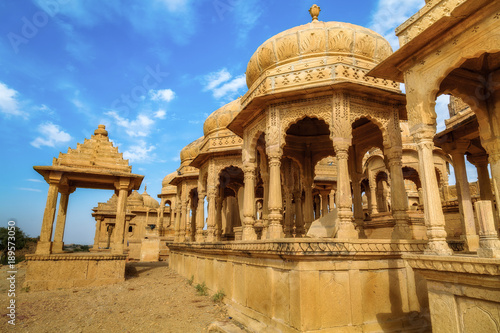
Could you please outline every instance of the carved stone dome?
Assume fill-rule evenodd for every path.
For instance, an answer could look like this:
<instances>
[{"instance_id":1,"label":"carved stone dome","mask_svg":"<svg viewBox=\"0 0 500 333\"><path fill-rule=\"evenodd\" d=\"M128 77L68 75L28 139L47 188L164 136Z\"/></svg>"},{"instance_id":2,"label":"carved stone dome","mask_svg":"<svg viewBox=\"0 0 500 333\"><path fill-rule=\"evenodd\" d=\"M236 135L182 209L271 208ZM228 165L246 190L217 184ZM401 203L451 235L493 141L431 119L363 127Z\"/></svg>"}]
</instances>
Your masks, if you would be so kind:
<instances>
[{"instance_id":1,"label":"carved stone dome","mask_svg":"<svg viewBox=\"0 0 500 333\"><path fill-rule=\"evenodd\" d=\"M145 206L149 208L153 208L155 209L160 207L158 201L153 198L144 190L143 194L142 194L144 205Z\"/></svg>"},{"instance_id":2,"label":"carved stone dome","mask_svg":"<svg viewBox=\"0 0 500 333\"><path fill-rule=\"evenodd\" d=\"M189 144L182 149L180 153L181 164L189 163L191 161L198 155L199 151L199 146L202 142L204 137L202 137L198 139Z\"/></svg>"},{"instance_id":3,"label":"carved stone dome","mask_svg":"<svg viewBox=\"0 0 500 333\"><path fill-rule=\"evenodd\" d=\"M127 206L142 206L144 205L144 201L142 196L138 191L134 190L129 196L127 200Z\"/></svg>"},{"instance_id":4,"label":"carved stone dome","mask_svg":"<svg viewBox=\"0 0 500 333\"><path fill-rule=\"evenodd\" d=\"M239 98L223 106L215 111L205 120L203 129L205 137L212 133L221 130L226 129L228 124L236 117L240 110L240 98Z\"/></svg>"},{"instance_id":5,"label":"carved stone dome","mask_svg":"<svg viewBox=\"0 0 500 333\"><path fill-rule=\"evenodd\" d=\"M166 194L170 193L175 194L176 192L176 186L172 185L170 185L170 182L177 176L177 172L173 172L164 177L163 181L162 182L162 194Z\"/></svg>"},{"instance_id":6,"label":"carved stone dome","mask_svg":"<svg viewBox=\"0 0 500 333\"><path fill-rule=\"evenodd\" d=\"M352 65L370 69L387 57L393 52L389 42L377 33L369 29L348 23L336 22L323 22L315 20L309 23L286 30L270 38L262 44L252 56L248 64L246 74L247 85L249 89L265 71L287 64L287 71L293 71L294 64L304 64L304 62L319 63L327 57L334 57L347 59Z\"/></svg>"}]
</instances>

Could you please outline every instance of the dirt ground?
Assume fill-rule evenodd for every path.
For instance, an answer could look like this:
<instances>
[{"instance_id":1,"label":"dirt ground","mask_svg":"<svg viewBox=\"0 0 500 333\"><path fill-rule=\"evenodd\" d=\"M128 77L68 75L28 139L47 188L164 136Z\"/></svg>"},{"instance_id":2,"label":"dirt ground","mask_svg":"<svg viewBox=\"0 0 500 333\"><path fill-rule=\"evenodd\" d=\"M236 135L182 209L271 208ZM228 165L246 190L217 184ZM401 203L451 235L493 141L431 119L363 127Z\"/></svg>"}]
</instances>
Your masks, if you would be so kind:
<instances>
[{"instance_id":1,"label":"dirt ground","mask_svg":"<svg viewBox=\"0 0 500 333\"><path fill-rule=\"evenodd\" d=\"M19 263L16 284L16 326L8 325L7 308L9 300L8 293L7 266L1 266L0 295L0 305L1 311L0 332L7 332L164 332L180 332L184 333L199 332L206 332L209 324L217 320L227 321L226 309L223 304L213 302L210 296L199 296L193 286L189 285L187 280L177 274L164 263L128 263L126 281L115 285L37 292L22 290L26 268L24 263Z\"/></svg>"}]
</instances>

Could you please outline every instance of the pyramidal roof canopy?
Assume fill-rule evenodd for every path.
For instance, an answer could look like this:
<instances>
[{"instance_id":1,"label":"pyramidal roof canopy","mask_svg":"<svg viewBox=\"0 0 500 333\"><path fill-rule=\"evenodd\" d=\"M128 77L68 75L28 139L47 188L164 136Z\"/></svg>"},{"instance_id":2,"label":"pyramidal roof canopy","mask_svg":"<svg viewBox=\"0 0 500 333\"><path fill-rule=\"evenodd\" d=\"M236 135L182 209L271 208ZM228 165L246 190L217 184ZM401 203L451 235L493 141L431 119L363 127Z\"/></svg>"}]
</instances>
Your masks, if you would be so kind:
<instances>
[{"instance_id":1,"label":"pyramidal roof canopy","mask_svg":"<svg viewBox=\"0 0 500 333\"><path fill-rule=\"evenodd\" d=\"M98 128L91 137L91 139L85 139L83 144L78 143L76 149L69 148L66 154L60 153L58 158L54 158L53 162L53 166L63 166L81 168L87 168L91 169L115 171L130 173L132 169L127 160L123 160L123 154L118 152L118 148L113 146L112 142L109 141L108 133L105 129L105 125L99 125Z\"/></svg>"},{"instance_id":2,"label":"pyramidal roof canopy","mask_svg":"<svg viewBox=\"0 0 500 333\"><path fill-rule=\"evenodd\" d=\"M34 166L34 169L42 175L47 182L56 173L62 174L58 178L63 176L69 184L78 187L93 188L112 189L116 188L114 184L120 178L128 178L131 180L130 185L130 190L139 188L144 176L140 175L132 174L132 168L122 155L109 139L108 134L104 125L99 125L90 139L85 139L83 144L78 143L76 149L69 148L67 153L60 153L58 157L53 159L52 166Z\"/></svg>"}]
</instances>

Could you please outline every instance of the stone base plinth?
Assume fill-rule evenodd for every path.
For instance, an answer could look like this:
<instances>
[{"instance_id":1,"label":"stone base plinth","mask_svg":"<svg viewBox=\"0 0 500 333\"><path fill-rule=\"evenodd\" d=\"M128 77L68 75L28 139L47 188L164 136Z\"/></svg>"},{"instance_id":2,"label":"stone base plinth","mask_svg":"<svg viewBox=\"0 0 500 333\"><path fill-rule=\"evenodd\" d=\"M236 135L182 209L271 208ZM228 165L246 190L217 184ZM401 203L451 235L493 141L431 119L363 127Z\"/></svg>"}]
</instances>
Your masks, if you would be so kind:
<instances>
[{"instance_id":1,"label":"stone base plinth","mask_svg":"<svg viewBox=\"0 0 500 333\"><path fill-rule=\"evenodd\" d=\"M159 261L160 247L160 239L158 238L146 238L148 239L143 239L141 243L141 261L144 262L154 262Z\"/></svg>"},{"instance_id":2,"label":"stone base plinth","mask_svg":"<svg viewBox=\"0 0 500 333\"><path fill-rule=\"evenodd\" d=\"M297 240L281 239L249 242L187 243L170 243L170 267L187 278L193 278L195 284L204 282L213 294L223 290L229 314L253 332L430 332L425 281L400 259L403 252L422 253L426 242L412 241L367 240L341 241L321 239L303 239Z\"/></svg>"},{"instance_id":3,"label":"stone base plinth","mask_svg":"<svg viewBox=\"0 0 500 333\"><path fill-rule=\"evenodd\" d=\"M117 255L94 253L79 253L77 254L68 254L26 255L27 267L26 278L24 286L29 287L31 291L63 289L77 287L96 286L117 283L125 280L125 269L126 255Z\"/></svg>"},{"instance_id":4,"label":"stone base plinth","mask_svg":"<svg viewBox=\"0 0 500 333\"><path fill-rule=\"evenodd\" d=\"M471 256L442 256L409 254L403 256L416 273L421 275L427 280L427 284L432 326L433 332L498 332L500 328L500 259L479 258Z\"/></svg>"}]
</instances>

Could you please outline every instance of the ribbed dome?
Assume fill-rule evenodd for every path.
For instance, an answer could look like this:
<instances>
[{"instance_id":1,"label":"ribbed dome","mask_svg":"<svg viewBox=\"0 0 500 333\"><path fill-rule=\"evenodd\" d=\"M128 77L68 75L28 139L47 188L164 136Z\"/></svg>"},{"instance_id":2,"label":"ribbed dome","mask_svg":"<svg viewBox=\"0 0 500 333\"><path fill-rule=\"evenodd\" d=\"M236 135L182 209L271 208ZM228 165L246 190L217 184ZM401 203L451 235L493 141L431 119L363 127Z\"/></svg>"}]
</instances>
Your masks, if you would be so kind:
<instances>
[{"instance_id":1,"label":"ribbed dome","mask_svg":"<svg viewBox=\"0 0 500 333\"><path fill-rule=\"evenodd\" d=\"M142 206L144 205L144 201L142 196L138 191L134 190L129 196L127 200L127 206Z\"/></svg>"},{"instance_id":2,"label":"ribbed dome","mask_svg":"<svg viewBox=\"0 0 500 333\"><path fill-rule=\"evenodd\" d=\"M143 201L145 206L149 208L155 208L155 209L160 207L158 201L153 198L144 190L144 191L142 194Z\"/></svg>"},{"instance_id":3,"label":"ribbed dome","mask_svg":"<svg viewBox=\"0 0 500 333\"><path fill-rule=\"evenodd\" d=\"M212 113L206 120L203 127L204 135L207 136L214 132L222 129L226 129L227 126L236 116L239 113L241 104L240 103L240 98L239 98L223 106Z\"/></svg>"},{"instance_id":4,"label":"ribbed dome","mask_svg":"<svg viewBox=\"0 0 500 333\"><path fill-rule=\"evenodd\" d=\"M199 150L199 146L202 142L204 137L202 137L198 139L189 144L182 149L180 153L181 164L183 164L188 161L193 160L198 154Z\"/></svg>"},{"instance_id":5,"label":"ribbed dome","mask_svg":"<svg viewBox=\"0 0 500 333\"><path fill-rule=\"evenodd\" d=\"M170 193L175 194L177 190L176 191L176 186L172 185L170 185L170 182L177 176L177 172L174 172L165 176L162 182L162 194L166 194Z\"/></svg>"},{"instance_id":6,"label":"ribbed dome","mask_svg":"<svg viewBox=\"0 0 500 333\"><path fill-rule=\"evenodd\" d=\"M272 37L263 43L252 56L247 67L246 76L248 89L267 70L286 64L290 64L288 69L293 70L293 63L301 63L311 58L325 59L323 57L342 57L353 58L352 64L357 64L356 60L376 64L392 54L392 49L388 41L372 30L359 26L347 23L313 21L313 22L286 30Z\"/></svg>"}]
</instances>

